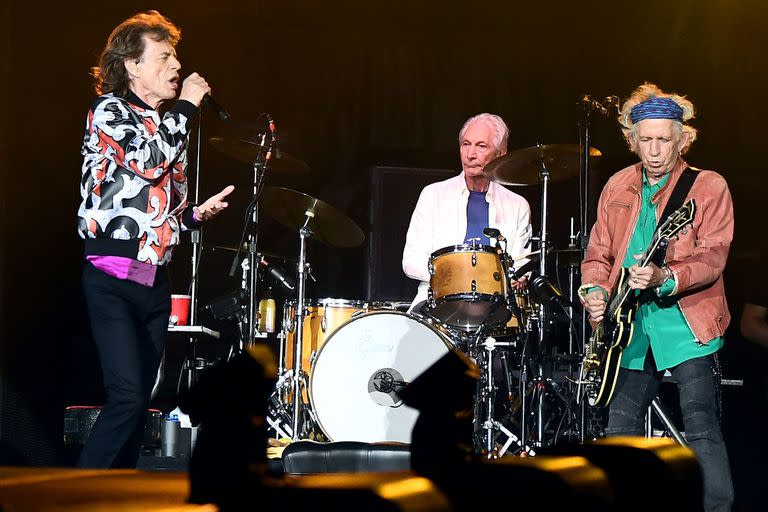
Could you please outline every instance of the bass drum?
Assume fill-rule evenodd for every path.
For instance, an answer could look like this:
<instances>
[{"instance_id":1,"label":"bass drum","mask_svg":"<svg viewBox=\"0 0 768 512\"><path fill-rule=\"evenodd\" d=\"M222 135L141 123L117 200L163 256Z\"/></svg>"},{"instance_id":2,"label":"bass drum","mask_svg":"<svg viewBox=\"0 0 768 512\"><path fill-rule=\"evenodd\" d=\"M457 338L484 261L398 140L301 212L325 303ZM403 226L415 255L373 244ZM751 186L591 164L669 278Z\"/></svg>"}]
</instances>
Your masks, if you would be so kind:
<instances>
[{"instance_id":1,"label":"bass drum","mask_svg":"<svg viewBox=\"0 0 768 512\"><path fill-rule=\"evenodd\" d=\"M396 311L375 311L352 319L339 328L323 345L316 359L310 382L310 399L319 427L330 441L391 442L410 443L412 429L420 412L403 404L397 393L453 348L447 336L436 326L416 316Z\"/></svg>"}]
</instances>

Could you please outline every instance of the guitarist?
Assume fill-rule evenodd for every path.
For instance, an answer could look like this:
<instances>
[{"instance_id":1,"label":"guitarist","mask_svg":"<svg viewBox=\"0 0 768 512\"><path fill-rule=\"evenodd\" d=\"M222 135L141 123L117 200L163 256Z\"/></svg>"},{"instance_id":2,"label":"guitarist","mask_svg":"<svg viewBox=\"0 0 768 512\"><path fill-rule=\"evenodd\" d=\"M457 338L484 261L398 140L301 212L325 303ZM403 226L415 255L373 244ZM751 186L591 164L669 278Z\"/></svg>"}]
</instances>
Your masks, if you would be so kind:
<instances>
[{"instance_id":1,"label":"guitarist","mask_svg":"<svg viewBox=\"0 0 768 512\"><path fill-rule=\"evenodd\" d=\"M733 494L728 457L719 424L718 367L716 353L723 345L723 334L730 321L722 275L733 234L734 216L731 195L723 176L711 171L685 171L688 167L682 157L696 138L696 129L684 123L695 116L693 104L683 96L665 93L653 84L645 83L636 89L620 110L619 121L630 148L642 161L618 172L608 180L600 196L597 213L582 267L582 284L578 293L594 327L605 317L607 302L615 291L622 267L628 268L628 284L638 301L632 338L623 353L615 391L609 408L608 435L643 435L643 415L657 394L664 371L669 370L678 386L686 439L699 459L704 479L704 504L706 510L730 510ZM692 225L669 241L664 260L641 267L634 257L643 254L653 237L660 219L679 181L688 181L688 190L675 208L691 197L696 201L696 212Z\"/></svg>"}]
</instances>

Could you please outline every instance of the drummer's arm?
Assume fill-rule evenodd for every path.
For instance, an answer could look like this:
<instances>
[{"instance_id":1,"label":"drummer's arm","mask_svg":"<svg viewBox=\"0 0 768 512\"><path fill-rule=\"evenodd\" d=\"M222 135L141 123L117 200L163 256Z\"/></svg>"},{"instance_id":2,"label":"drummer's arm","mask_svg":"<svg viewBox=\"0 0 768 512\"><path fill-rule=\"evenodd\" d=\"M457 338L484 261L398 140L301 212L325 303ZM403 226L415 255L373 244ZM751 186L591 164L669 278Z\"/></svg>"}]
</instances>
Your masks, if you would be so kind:
<instances>
[{"instance_id":1,"label":"drummer's arm","mask_svg":"<svg viewBox=\"0 0 768 512\"><path fill-rule=\"evenodd\" d=\"M403 270L408 277L421 281L427 282L431 279L428 270L428 264L431 253L431 246L433 226L433 210L428 191L424 189L421 193L413 213L406 237L406 241L403 253L402 266Z\"/></svg>"}]
</instances>

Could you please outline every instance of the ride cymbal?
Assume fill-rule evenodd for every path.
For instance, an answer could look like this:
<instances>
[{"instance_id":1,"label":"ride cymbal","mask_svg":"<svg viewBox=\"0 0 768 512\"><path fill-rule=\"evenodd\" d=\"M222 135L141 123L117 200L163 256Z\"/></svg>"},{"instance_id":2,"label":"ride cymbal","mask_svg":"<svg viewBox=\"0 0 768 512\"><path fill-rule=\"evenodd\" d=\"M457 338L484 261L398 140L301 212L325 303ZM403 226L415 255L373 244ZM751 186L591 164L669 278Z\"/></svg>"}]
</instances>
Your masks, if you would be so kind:
<instances>
[{"instance_id":1,"label":"ride cymbal","mask_svg":"<svg viewBox=\"0 0 768 512\"><path fill-rule=\"evenodd\" d=\"M561 181L579 174L580 165L580 157L579 144L553 144L535 146L510 152L491 161L483 169L484 177L504 185L519 186L534 185L540 183L540 172L543 164L549 172L550 181ZM590 158L598 158L603 155L597 148L590 148Z\"/></svg>"},{"instance_id":2,"label":"ride cymbal","mask_svg":"<svg viewBox=\"0 0 768 512\"><path fill-rule=\"evenodd\" d=\"M360 227L351 219L334 207L316 198L294 190L281 187L267 187L262 191L261 204L264 211L285 226L297 230L304 226L309 216L308 227L311 231L310 237L333 246L344 247L350 247L359 246L364 240L364 234Z\"/></svg>"},{"instance_id":3,"label":"ride cymbal","mask_svg":"<svg viewBox=\"0 0 768 512\"><path fill-rule=\"evenodd\" d=\"M228 137L213 137L208 139L209 143L217 150L223 154L241 162L251 165L256 161L258 157L264 155L266 148L256 142L244 138ZM286 174L291 175L302 174L306 174L310 172L310 167L304 162L286 153L281 151L278 159L274 154L270 160L269 165L269 169L278 174Z\"/></svg>"}]
</instances>

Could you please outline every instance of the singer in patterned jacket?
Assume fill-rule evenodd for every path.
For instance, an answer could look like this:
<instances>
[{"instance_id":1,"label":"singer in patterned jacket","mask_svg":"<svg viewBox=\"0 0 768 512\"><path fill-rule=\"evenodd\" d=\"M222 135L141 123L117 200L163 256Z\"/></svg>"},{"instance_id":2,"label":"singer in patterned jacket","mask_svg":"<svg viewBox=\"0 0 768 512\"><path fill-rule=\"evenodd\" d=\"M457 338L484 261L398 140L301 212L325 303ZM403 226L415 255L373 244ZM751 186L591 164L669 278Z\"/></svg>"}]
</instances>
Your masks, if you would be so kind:
<instances>
[{"instance_id":1,"label":"singer in patterned jacket","mask_svg":"<svg viewBox=\"0 0 768 512\"><path fill-rule=\"evenodd\" d=\"M78 233L84 239L85 259L82 281L93 337L97 346L107 399L81 456L79 466L97 468L131 468L137 464L151 392L163 351L170 310L170 287L165 269L184 229L194 229L228 206L224 199L235 187L229 186L198 206L187 202L187 148L192 118L210 88L204 78L195 72L182 82L178 99L169 106L164 103L177 97L180 64L174 49L181 36L179 29L155 10L130 17L112 31L94 73L97 97L88 113L82 151L81 202L78 213Z\"/></svg>"}]
</instances>

